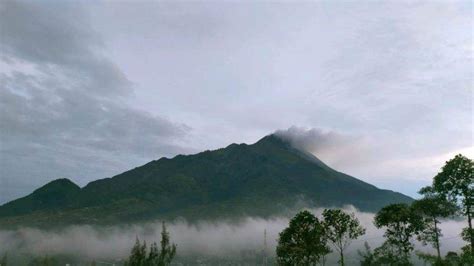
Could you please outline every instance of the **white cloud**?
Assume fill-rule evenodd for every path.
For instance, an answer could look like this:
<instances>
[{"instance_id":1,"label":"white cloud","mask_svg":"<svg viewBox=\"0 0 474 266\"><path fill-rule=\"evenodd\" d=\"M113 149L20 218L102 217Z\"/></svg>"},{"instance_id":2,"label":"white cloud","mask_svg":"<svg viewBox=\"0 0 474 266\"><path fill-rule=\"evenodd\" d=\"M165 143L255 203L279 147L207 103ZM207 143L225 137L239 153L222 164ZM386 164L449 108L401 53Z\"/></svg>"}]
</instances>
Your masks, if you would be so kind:
<instances>
[{"instance_id":1,"label":"white cloud","mask_svg":"<svg viewBox=\"0 0 474 266\"><path fill-rule=\"evenodd\" d=\"M66 254L79 256L83 259L119 259L127 257L137 237L149 244L160 240L161 222L152 222L144 225L114 226L110 227L76 226L68 227L58 231L44 231L37 229L25 228L14 231L0 231L0 241L8 244L2 248L10 254L17 252L23 252L37 254ZM183 220L167 224L173 242L177 244L178 255L182 256L197 255L240 258L242 251L259 251L263 249L263 238L264 230L267 230L267 251L270 257L274 257L279 233L287 226L290 218L283 216L267 219L248 217L238 221L202 221L195 224L189 224ZM348 263L359 263L359 257L355 251L362 248L366 240L372 248L378 247L384 241L383 230L376 228L373 224L374 214L359 212L351 207L347 207L346 211L353 212L367 230L366 234L354 241L346 252ZM441 239L441 249L444 254L449 251L458 251L465 244L459 236L462 228L466 225L466 221L458 221L450 220L441 222L441 228L444 235ZM416 243L416 249L434 253L434 249ZM329 259L328 263L336 263L337 257L333 254ZM309 210L320 217L322 209Z\"/></svg>"}]
</instances>

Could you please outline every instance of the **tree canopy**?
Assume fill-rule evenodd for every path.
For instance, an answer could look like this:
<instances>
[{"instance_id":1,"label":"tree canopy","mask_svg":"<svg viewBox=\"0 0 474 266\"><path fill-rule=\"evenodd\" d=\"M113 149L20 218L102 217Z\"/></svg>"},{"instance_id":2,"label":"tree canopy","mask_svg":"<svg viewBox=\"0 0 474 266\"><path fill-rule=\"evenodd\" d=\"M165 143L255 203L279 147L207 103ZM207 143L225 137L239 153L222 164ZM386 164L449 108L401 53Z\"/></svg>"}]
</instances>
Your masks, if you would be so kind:
<instances>
[{"instance_id":1,"label":"tree canopy","mask_svg":"<svg viewBox=\"0 0 474 266\"><path fill-rule=\"evenodd\" d=\"M410 254L414 248L410 240L414 236L419 234L424 228L423 217L407 204L391 204L381 209L375 216L375 226L379 228L385 227L385 231L384 236L387 238L386 245L391 247L395 247L397 255L399 260L405 262L409 261Z\"/></svg>"},{"instance_id":2,"label":"tree canopy","mask_svg":"<svg viewBox=\"0 0 474 266\"><path fill-rule=\"evenodd\" d=\"M326 230L326 235L328 239L338 251L340 256L340 264L344 266L344 250L349 246L352 239L355 239L364 234L365 234L365 230L360 224L358 219L352 214L348 214L343 211L339 209L325 209L323 212L324 221L324 225Z\"/></svg>"},{"instance_id":3,"label":"tree canopy","mask_svg":"<svg viewBox=\"0 0 474 266\"><path fill-rule=\"evenodd\" d=\"M441 172L434 177L433 184L433 190L446 197L454 203L459 205L464 215L467 216L468 222L468 230L467 228L465 238L470 244L471 253L474 253L474 232L472 224L472 211L474 200L474 162L470 159L460 154L458 154L452 159L446 162L446 163L442 168Z\"/></svg>"},{"instance_id":4,"label":"tree canopy","mask_svg":"<svg viewBox=\"0 0 474 266\"><path fill-rule=\"evenodd\" d=\"M290 220L289 226L280 233L280 235L276 252L279 265L316 265L324 255L330 252L330 250L326 243L325 230L324 225L313 214L308 211L302 211Z\"/></svg>"},{"instance_id":5,"label":"tree canopy","mask_svg":"<svg viewBox=\"0 0 474 266\"><path fill-rule=\"evenodd\" d=\"M442 195L435 193L432 187L426 187L420 190L420 194L424 195L424 197L412 203L412 208L418 213L423 216L425 226L418 236L418 239L423 245L430 244L437 250L437 260L441 261L440 243L440 239L443 235L439 226L440 222L439 218L445 218L455 214L457 209L455 204L447 200Z\"/></svg>"}]
</instances>

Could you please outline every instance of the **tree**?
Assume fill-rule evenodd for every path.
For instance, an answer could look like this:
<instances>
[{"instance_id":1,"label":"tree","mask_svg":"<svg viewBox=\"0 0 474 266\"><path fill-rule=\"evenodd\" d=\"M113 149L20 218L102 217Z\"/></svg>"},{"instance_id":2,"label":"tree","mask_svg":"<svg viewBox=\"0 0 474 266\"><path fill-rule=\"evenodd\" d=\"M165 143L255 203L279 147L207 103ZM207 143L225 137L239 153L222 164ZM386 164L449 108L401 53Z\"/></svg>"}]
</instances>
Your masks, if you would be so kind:
<instances>
[{"instance_id":1,"label":"tree","mask_svg":"<svg viewBox=\"0 0 474 266\"><path fill-rule=\"evenodd\" d=\"M302 211L290 220L289 226L280 233L278 244L276 251L277 255L277 261L279 265L316 265L322 256L330 252L330 250L326 242L324 226L315 216L308 211Z\"/></svg>"},{"instance_id":2,"label":"tree","mask_svg":"<svg viewBox=\"0 0 474 266\"><path fill-rule=\"evenodd\" d=\"M365 251L362 251L358 250L358 253L361 258L360 265L363 266L371 266L375 265L375 256L367 242L364 242L364 247Z\"/></svg>"},{"instance_id":3,"label":"tree","mask_svg":"<svg viewBox=\"0 0 474 266\"><path fill-rule=\"evenodd\" d=\"M7 254L4 254L0 261L0 266L7 266Z\"/></svg>"},{"instance_id":4,"label":"tree","mask_svg":"<svg viewBox=\"0 0 474 266\"><path fill-rule=\"evenodd\" d=\"M170 244L170 238L169 234L166 229L164 221L162 225L161 240L161 246L159 251L156 243L154 243L150 246L150 250L147 255L147 249L145 240L142 245L138 237L134 246L131 251L131 254L128 259L125 263L125 265L130 266L164 266L169 265L175 256L177 248L175 244Z\"/></svg>"},{"instance_id":5,"label":"tree","mask_svg":"<svg viewBox=\"0 0 474 266\"><path fill-rule=\"evenodd\" d=\"M377 228L386 227L384 235L387 239L387 246L392 246L396 248L397 258L400 262L400 264L408 264L411 251L414 249L413 245L410 240L415 235L419 234L424 228L424 224L421 216L416 213L416 211L406 204L391 204L381 209L375 216L375 224Z\"/></svg>"},{"instance_id":6,"label":"tree","mask_svg":"<svg viewBox=\"0 0 474 266\"><path fill-rule=\"evenodd\" d=\"M47 256L43 257L38 257L33 259L28 265L31 266L55 266L59 265L58 261L54 258L52 257Z\"/></svg>"},{"instance_id":7,"label":"tree","mask_svg":"<svg viewBox=\"0 0 474 266\"><path fill-rule=\"evenodd\" d=\"M131 250L131 254L125 264L125 265L130 266L145 266L146 264L146 257L147 253L146 244L145 240L142 245L140 241L137 236L135 244Z\"/></svg>"},{"instance_id":8,"label":"tree","mask_svg":"<svg viewBox=\"0 0 474 266\"><path fill-rule=\"evenodd\" d=\"M456 213L456 205L451 202L446 200L446 198L439 194L434 192L433 187L423 187L419 193L425 197L412 203L412 207L415 211L423 216L423 220L425 224L424 229L418 236L418 240L425 245L429 243L437 250L437 260L441 262L440 242L439 240L442 235L439 225L440 223L439 218L445 218Z\"/></svg>"},{"instance_id":9,"label":"tree","mask_svg":"<svg viewBox=\"0 0 474 266\"><path fill-rule=\"evenodd\" d=\"M448 252L445 257L445 261L444 261L446 265L461 265L460 263L460 259L457 253L450 251L452 252Z\"/></svg>"},{"instance_id":10,"label":"tree","mask_svg":"<svg viewBox=\"0 0 474 266\"><path fill-rule=\"evenodd\" d=\"M400 266L404 266L411 265L411 264L408 260L402 259L397 255L397 252L398 248L389 241L385 241L381 246L376 248L374 251L374 258L372 266L373 265L381 265Z\"/></svg>"},{"instance_id":11,"label":"tree","mask_svg":"<svg viewBox=\"0 0 474 266\"><path fill-rule=\"evenodd\" d=\"M176 250L177 246L174 244L170 244L170 238L169 234L166 229L165 223L163 221L162 225L162 229L161 236L162 236L161 243L161 250L158 256L158 263L157 265L161 266L168 265L170 264L176 254ZM155 247L156 249L156 245L155 243Z\"/></svg>"},{"instance_id":12,"label":"tree","mask_svg":"<svg viewBox=\"0 0 474 266\"><path fill-rule=\"evenodd\" d=\"M442 168L441 172L434 177L433 184L433 189L453 202L460 205L463 214L467 216L469 232L467 239L470 244L471 253L474 253L474 232L472 224L473 207L474 199L474 162L470 159L460 154L458 154L452 159L446 162L446 163Z\"/></svg>"},{"instance_id":13,"label":"tree","mask_svg":"<svg viewBox=\"0 0 474 266\"><path fill-rule=\"evenodd\" d=\"M146 265L159 265L159 255L158 248L156 243L153 243L150 247L150 251L146 259Z\"/></svg>"},{"instance_id":14,"label":"tree","mask_svg":"<svg viewBox=\"0 0 474 266\"><path fill-rule=\"evenodd\" d=\"M324 221L324 225L326 230L326 235L329 240L333 245L339 253L340 257L339 263L343 266L344 264L344 251L350 244L352 239L355 239L364 234L365 234L365 230L360 224L358 219L352 214L348 214L343 211L339 209L325 209L323 212Z\"/></svg>"},{"instance_id":15,"label":"tree","mask_svg":"<svg viewBox=\"0 0 474 266\"><path fill-rule=\"evenodd\" d=\"M474 265L474 253L473 255L472 250L470 246L471 245L467 245L462 248L461 259L461 264L459 265Z\"/></svg>"}]
</instances>

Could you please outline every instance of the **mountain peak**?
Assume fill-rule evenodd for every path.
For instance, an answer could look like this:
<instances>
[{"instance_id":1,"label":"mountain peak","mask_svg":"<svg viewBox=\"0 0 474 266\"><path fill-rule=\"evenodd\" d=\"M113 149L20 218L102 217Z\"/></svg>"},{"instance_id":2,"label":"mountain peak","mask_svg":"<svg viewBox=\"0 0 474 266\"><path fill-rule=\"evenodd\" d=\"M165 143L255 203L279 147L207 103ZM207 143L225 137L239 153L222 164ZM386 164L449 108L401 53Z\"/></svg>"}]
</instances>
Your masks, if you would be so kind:
<instances>
[{"instance_id":1,"label":"mountain peak","mask_svg":"<svg viewBox=\"0 0 474 266\"><path fill-rule=\"evenodd\" d=\"M34 193L42 193L50 191L59 191L57 190L66 191L71 191L80 190L80 187L76 184L70 180L66 178L62 178L60 179L56 179L46 184L34 191Z\"/></svg>"},{"instance_id":2,"label":"mountain peak","mask_svg":"<svg viewBox=\"0 0 474 266\"><path fill-rule=\"evenodd\" d=\"M256 144L265 144L276 145L284 147L289 147L291 146L290 142L273 133L265 136L255 143Z\"/></svg>"},{"instance_id":3,"label":"mountain peak","mask_svg":"<svg viewBox=\"0 0 474 266\"><path fill-rule=\"evenodd\" d=\"M75 196L80 192L81 188L70 180L65 178L54 180L33 191L30 195L15 200L2 205L0 209L0 216L16 215L20 215L37 211L46 210L54 210L62 208L68 205Z\"/></svg>"}]
</instances>

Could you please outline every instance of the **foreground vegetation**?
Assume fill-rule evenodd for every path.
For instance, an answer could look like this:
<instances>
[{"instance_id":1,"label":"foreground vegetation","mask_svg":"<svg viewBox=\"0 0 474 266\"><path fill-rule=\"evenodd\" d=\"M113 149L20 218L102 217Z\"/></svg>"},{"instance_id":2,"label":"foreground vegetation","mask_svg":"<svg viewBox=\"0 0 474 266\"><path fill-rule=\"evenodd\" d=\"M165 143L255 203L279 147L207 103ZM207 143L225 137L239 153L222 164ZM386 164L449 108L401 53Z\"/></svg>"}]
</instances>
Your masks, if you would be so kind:
<instances>
[{"instance_id":1,"label":"foreground vegetation","mask_svg":"<svg viewBox=\"0 0 474 266\"><path fill-rule=\"evenodd\" d=\"M136 242L132 249L131 254L124 264L126 266L164 266L169 265L172 261L176 254L176 250L177 246L170 243L170 238L169 234L166 229L165 223L163 221L162 227L160 247L159 251L156 242L151 245L149 250L147 253L147 246L145 241L143 241L143 245L137 237Z\"/></svg>"},{"instance_id":2,"label":"foreground vegetation","mask_svg":"<svg viewBox=\"0 0 474 266\"><path fill-rule=\"evenodd\" d=\"M361 265L365 266L378 265L394 265L399 266L412 265L411 259L413 255L414 247L412 240L416 239L425 245L430 245L437 251L435 256L418 252L414 253L421 259L432 265L463 265L470 266L474 265L474 232L472 228L472 208L474 192L474 165L473 161L461 155L456 155L453 159L449 160L439 173L434 177L432 186L421 188L420 193L425 197L414 202L410 205L405 203L391 204L381 209L374 218L375 227L385 230L384 234L385 242L379 247L372 251L366 242L364 251L360 251ZM349 245L351 240L363 235L365 231L354 216L339 210L325 209L320 220L308 211L303 211L299 213L291 220L288 228L281 232L277 249L277 260L280 265L324 265L326 255L333 251L329 245L340 255L339 264L344 265L344 251ZM442 233L439 227L440 219L454 215L462 215L467 217L468 225L462 232L462 237L468 244L462 248L461 255L451 251L443 258L440 250L441 246L440 239Z\"/></svg>"}]
</instances>

